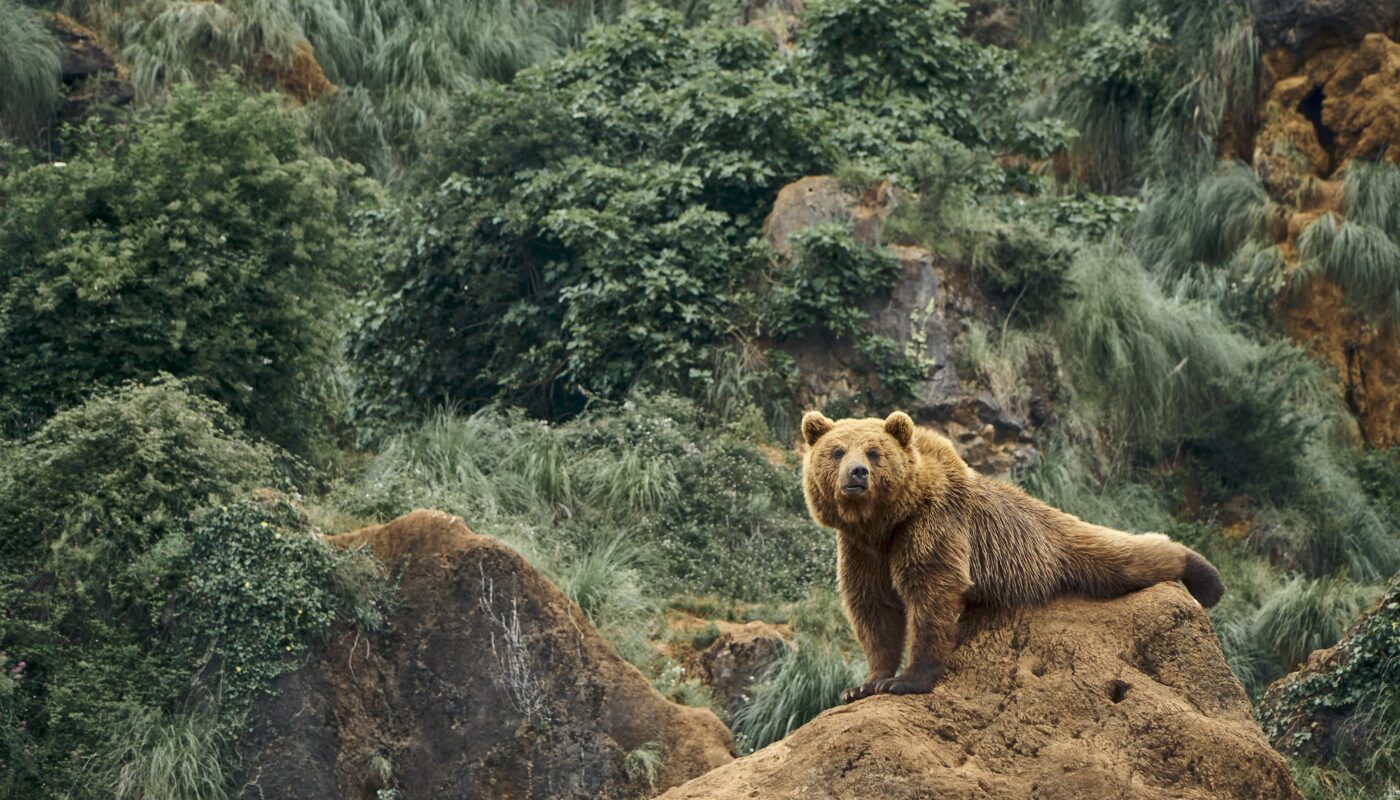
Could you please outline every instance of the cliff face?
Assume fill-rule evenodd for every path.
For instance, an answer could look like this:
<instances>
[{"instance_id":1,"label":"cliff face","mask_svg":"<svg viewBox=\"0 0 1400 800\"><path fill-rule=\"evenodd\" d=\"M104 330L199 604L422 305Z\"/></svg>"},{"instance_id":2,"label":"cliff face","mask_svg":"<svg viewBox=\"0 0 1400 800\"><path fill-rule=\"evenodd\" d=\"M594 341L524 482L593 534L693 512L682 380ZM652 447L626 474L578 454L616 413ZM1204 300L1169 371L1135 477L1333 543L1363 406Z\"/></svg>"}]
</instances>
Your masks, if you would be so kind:
<instances>
[{"instance_id":1,"label":"cliff face","mask_svg":"<svg viewBox=\"0 0 1400 800\"><path fill-rule=\"evenodd\" d=\"M647 796L732 760L730 733L711 711L677 705L662 698L639 672L616 655L578 608L518 554L493 539L472 533L460 520L438 512L419 511L383 525L331 538L339 546L371 548L399 579L399 604L382 635L347 633L326 643L305 667L280 679L277 696L259 709L251 732L241 744L248 797L315 800L374 799L380 790L397 789L400 797L598 798ZM661 764L650 776L627 757L640 749L661 754Z\"/></svg>"},{"instance_id":2,"label":"cliff face","mask_svg":"<svg viewBox=\"0 0 1400 800\"><path fill-rule=\"evenodd\" d=\"M1293 0L1289 2L1251 2L1257 34L1267 53L1264 59L1267 94L1260 107L1252 164L1270 195L1283 208L1276 234L1290 269L1298 264L1297 243L1304 230L1328 213L1345 218L1343 183L1346 165L1356 159L1400 158L1400 46L1393 38L1400 14L1395 4L1357 0ZM1365 440L1376 447L1393 447L1400 442L1400 332L1354 311L1344 290L1320 276L1289 294L1279 305L1280 317L1291 336L1333 367L1341 379Z\"/></svg>"},{"instance_id":3,"label":"cliff face","mask_svg":"<svg viewBox=\"0 0 1400 800\"><path fill-rule=\"evenodd\" d=\"M783 740L664 794L670 800L713 798L1065 798L1300 798L1284 760L1272 750L1253 718L1248 698L1226 665L1206 614L1179 586L1164 584L1108 602L1068 596L1046 608L1014 612L971 611L948 675L928 696L878 696L828 711Z\"/></svg>"}]
</instances>

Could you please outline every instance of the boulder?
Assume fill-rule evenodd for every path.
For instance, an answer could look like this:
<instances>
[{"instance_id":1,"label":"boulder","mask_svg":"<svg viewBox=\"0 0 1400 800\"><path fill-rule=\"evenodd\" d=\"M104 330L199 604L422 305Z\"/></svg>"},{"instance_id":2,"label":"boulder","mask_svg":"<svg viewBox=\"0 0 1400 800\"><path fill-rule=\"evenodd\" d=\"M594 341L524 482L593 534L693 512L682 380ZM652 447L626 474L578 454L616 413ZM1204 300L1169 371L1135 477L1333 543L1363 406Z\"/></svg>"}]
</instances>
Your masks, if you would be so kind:
<instances>
[{"instance_id":1,"label":"boulder","mask_svg":"<svg viewBox=\"0 0 1400 800\"><path fill-rule=\"evenodd\" d=\"M947 676L927 695L873 697L827 711L781 741L663 794L667 800L714 798L880 798L888 800L923 798L1022 798L1078 800L1089 798L1300 799L1284 759L1270 747L1253 717L1247 696L1226 665L1208 617L1178 584L1163 584L1111 601L1066 596L1044 608L1016 611L971 610Z\"/></svg>"},{"instance_id":2,"label":"boulder","mask_svg":"<svg viewBox=\"0 0 1400 800\"><path fill-rule=\"evenodd\" d=\"M1392 583L1376 604L1359 619L1337 645L1312 652L1303 667L1271 684L1259 708L1266 732L1280 751L1315 763L1330 764L1340 759L1360 774L1367 773L1367 756L1374 752L1372 711L1376 700L1400 684L1400 579Z\"/></svg>"},{"instance_id":3,"label":"boulder","mask_svg":"<svg viewBox=\"0 0 1400 800\"><path fill-rule=\"evenodd\" d=\"M775 626L758 620L740 625L729 625L698 657L701 681L711 689L716 699L732 716L749 698L751 684L760 677L769 665L789 647L788 642Z\"/></svg>"},{"instance_id":4,"label":"boulder","mask_svg":"<svg viewBox=\"0 0 1400 800\"><path fill-rule=\"evenodd\" d=\"M1345 166L1355 159L1400 158L1400 45L1383 32L1394 22L1379 21L1358 2L1346 35L1317 38L1305 51L1277 50L1266 56L1269 89L1259 113L1252 164L1272 199L1280 204L1274 234L1289 270L1298 265L1297 241L1305 230L1328 213L1345 217L1343 179ZM1345 385L1345 395L1357 421L1361 439L1376 447L1400 446L1400 335L1393 326L1382 325L1353 310L1341 288L1320 276L1284 294L1278 305L1279 318L1292 337L1333 368ZM1302 8L1324 7L1325 3L1295 3Z\"/></svg>"},{"instance_id":5,"label":"boulder","mask_svg":"<svg viewBox=\"0 0 1400 800\"><path fill-rule=\"evenodd\" d=\"M286 800L374 800L381 790L397 790L400 797L616 798L649 795L732 760L730 733L711 711L678 705L662 698L642 674L618 656L571 601L520 556L494 539L473 533L458 519L438 512L418 511L387 524L329 538L340 547L369 547L399 579L399 601L382 633L370 635L348 630L326 642L302 668L279 679L276 696L260 704L239 749L245 769L245 798L277 797ZM642 749L661 752L661 765L649 775L627 756Z\"/></svg>"}]
</instances>

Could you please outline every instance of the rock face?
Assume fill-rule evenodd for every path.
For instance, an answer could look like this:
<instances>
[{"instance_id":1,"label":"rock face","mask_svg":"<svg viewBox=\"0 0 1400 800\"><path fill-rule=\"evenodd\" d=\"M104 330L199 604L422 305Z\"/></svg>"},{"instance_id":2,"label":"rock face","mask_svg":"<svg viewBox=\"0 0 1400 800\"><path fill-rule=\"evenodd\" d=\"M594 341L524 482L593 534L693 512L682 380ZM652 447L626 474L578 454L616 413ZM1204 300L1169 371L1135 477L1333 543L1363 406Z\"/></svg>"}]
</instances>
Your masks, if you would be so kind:
<instances>
[{"instance_id":1,"label":"rock face","mask_svg":"<svg viewBox=\"0 0 1400 800\"><path fill-rule=\"evenodd\" d=\"M716 699L732 716L747 700L750 687L771 663L789 647L788 643L777 628L764 622L756 621L737 625L724 632L699 655L700 677L703 683L710 687Z\"/></svg>"},{"instance_id":2,"label":"rock face","mask_svg":"<svg viewBox=\"0 0 1400 800\"><path fill-rule=\"evenodd\" d=\"M1004 476L1014 468L1031 464L1037 456L1027 422L1007 412L989 394L965 388L957 369L960 339L968 320L987 318L991 305L981 297L965 268L944 263L923 248L895 245L887 248L902 267L894 286L864 302L871 335L890 338L904 355L921 361L927 376L915 389L913 402L904 409L919 423L937 428L952 439L967 463L985 474ZM849 223L856 240L871 247L881 245L884 225L898 204L898 196L889 184L879 183L858 194L845 192L834 177L809 176L786 186L780 192L763 228L766 240L783 257L791 253L790 238L802 229L825 222ZM851 345L828 335L811 335L774 343L794 359L801 376L798 402L806 407L825 408L848 401L881 382Z\"/></svg>"},{"instance_id":3,"label":"rock face","mask_svg":"<svg viewBox=\"0 0 1400 800\"><path fill-rule=\"evenodd\" d=\"M1064 597L1046 608L1016 612L971 611L948 674L929 695L874 697L828 711L781 741L666 793L667 800L711 798L950 798L1022 798L1080 800L1091 798L1270 798L1276 800L1301 797L1282 758L1272 750L1252 716L1248 698L1227 667L1206 615L1180 586L1163 584L1110 602Z\"/></svg>"},{"instance_id":4,"label":"rock face","mask_svg":"<svg viewBox=\"0 0 1400 800\"><path fill-rule=\"evenodd\" d=\"M1400 158L1400 45L1391 37L1400 21L1400 4L1368 0L1257 0L1251 3L1261 41L1270 49L1265 57L1267 93L1258 113L1259 122L1251 162L1271 198L1281 205L1275 235L1289 269L1298 264L1297 242L1304 230L1328 213L1344 217L1343 170L1353 159ZM1352 311L1341 288L1320 276L1288 293L1279 303L1279 317L1292 337L1330 365L1343 380L1348 400L1366 442L1384 448L1400 443L1400 333Z\"/></svg>"},{"instance_id":5,"label":"rock face","mask_svg":"<svg viewBox=\"0 0 1400 800\"><path fill-rule=\"evenodd\" d=\"M1400 6L1390 0L1249 0L1248 4L1261 45L1265 50L1284 49L1291 52L1303 52L1320 44L1344 44L1359 39L1369 33L1392 31L1400 21Z\"/></svg>"},{"instance_id":6,"label":"rock face","mask_svg":"<svg viewBox=\"0 0 1400 800\"><path fill-rule=\"evenodd\" d=\"M57 117L60 123L78 125L105 108L129 104L134 98L134 89L121 73L115 60L96 33L63 14L48 14L47 23L59 45L61 79L67 91Z\"/></svg>"},{"instance_id":7,"label":"rock face","mask_svg":"<svg viewBox=\"0 0 1400 800\"><path fill-rule=\"evenodd\" d=\"M331 538L340 546L368 546L399 578L399 605L383 634L344 633L325 644L304 668L281 678L278 697L260 706L252 729L240 746L248 784L243 797L291 800L374 800L381 789L397 789L400 797L607 798L647 796L732 760L730 733L710 711L677 705L662 698L636 669L618 657L573 603L510 548L467 529L460 520L438 512L418 511L385 525ZM626 764L629 753L650 744L664 759L653 779Z\"/></svg>"}]
</instances>

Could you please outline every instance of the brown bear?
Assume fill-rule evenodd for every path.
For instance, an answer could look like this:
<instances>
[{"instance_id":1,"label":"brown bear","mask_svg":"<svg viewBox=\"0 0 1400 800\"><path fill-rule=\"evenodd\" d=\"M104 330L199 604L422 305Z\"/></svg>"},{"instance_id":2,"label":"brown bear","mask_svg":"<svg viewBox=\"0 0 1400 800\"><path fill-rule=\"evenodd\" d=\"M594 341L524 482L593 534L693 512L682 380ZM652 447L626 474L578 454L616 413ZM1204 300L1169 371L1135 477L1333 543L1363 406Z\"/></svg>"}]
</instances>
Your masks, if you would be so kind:
<instances>
[{"instance_id":1,"label":"brown bear","mask_svg":"<svg viewBox=\"0 0 1400 800\"><path fill-rule=\"evenodd\" d=\"M808 412L801 423L807 450L804 460L804 491L813 519L838 532L838 574L845 607L871 668L868 681L843 693L846 702L878 693L927 693L942 672L956 640L956 624L965 604L1004 607L1040 605L1063 593L1076 592L1099 597L1114 597L1164 581L1181 580L1200 604L1212 607L1225 590L1217 571L1204 557L1160 534L1135 535L1087 523L1036 500L1014 486L984 476L969 468L945 437L916 425L906 413L896 411L886 419L850 419L834 422L818 412ZM899 675L907 635L910 639L910 663Z\"/></svg>"}]
</instances>

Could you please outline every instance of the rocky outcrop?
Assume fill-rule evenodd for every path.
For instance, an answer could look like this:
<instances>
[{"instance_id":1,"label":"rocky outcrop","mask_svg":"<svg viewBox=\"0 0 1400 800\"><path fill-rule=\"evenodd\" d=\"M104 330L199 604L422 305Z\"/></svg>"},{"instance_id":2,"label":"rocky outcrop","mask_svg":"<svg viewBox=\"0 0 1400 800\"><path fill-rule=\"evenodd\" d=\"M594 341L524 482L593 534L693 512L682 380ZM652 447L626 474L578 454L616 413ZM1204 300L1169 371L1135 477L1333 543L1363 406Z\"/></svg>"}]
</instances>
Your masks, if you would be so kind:
<instances>
[{"instance_id":1,"label":"rocky outcrop","mask_svg":"<svg viewBox=\"0 0 1400 800\"><path fill-rule=\"evenodd\" d=\"M95 114L111 108L128 104L134 99L134 89L118 66L111 52L95 32L64 15L55 13L47 16L48 26L59 45L61 79L66 88L66 93L57 118L60 124L79 125Z\"/></svg>"},{"instance_id":2,"label":"rocky outcrop","mask_svg":"<svg viewBox=\"0 0 1400 800\"><path fill-rule=\"evenodd\" d=\"M1400 4L1370 0L1256 0L1252 4L1260 40L1269 48L1265 60L1267 95L1260 109L1252 163L1269 195L1280 206L1275 235L1288 268L1298 265L1297 241L1307 228L1329 213L1344 217L1343 188L1344 167L1355 159L1400 158L1400 44L1390 38L1400 20ZM1400 446L1400 331L1354 311L1341 288L1320 276L1290 291L1279 303L1279 317L1292 337L1330 365L1341 379L1364 440L1377 447Z\"/></svg>"},{"instance_id":3,"label":"rocky outcrop","mask_svg":"<svg viewBox=\"0 0 1400 800\"><path fill-rule=\"evenodd\" d=\"M957 368L962 334L969 320L990 318L992 305L977 291L965 266L945 263L920 247L893 245L886 248L899 261L900 271L892 288L866 300L861 307L868 317L870 335L890 338L906 357L915 358L926 372L905 408L918 422L938 429L953 440L967 463L985 474L1005 476L1011 469L1033 463L1037 456L1029 422L1006 411L987 393L965 384ZM880 247L885 224L900 202L893 186L882 181L858 193L845 191L834 177L809 176L786 186L780 192L763 228L767 243L784 258L791 254L790 237L809 226L830 222L848 223L857 242ZM800 376L798 403L804 407L828 408L846 403L881 384L881 378L851 344L828 335L814 334L773 343L795 360Z\"/></svg>"},{"instance_id":4,"label":"rocky outcrop","mask_svg":"<svg viewBox=\"0 0 1400 800\"><path fill-rule=\"evenodd\" d=\"M1301 797L1283 760L1269 745L1252 716L1249 701L1226 664L1207 616L1180 586L1167 583L1112 601L1064 597L1046 608L1011 612L974 611L966 616L963 636L946 676L929 695L874 697L827 711L781 741L666 793L667 800L738 798L1024 798L1078 800L1089 798L1270 798L1276 800Z\"/></svg>"},{"instance_id":5,"label":"rocky outcrop","mask_svg":"<svg viewBox=\"0 0 1400 800\"><path fill-rule=\"evenodd\" d=\"M514 551L443 513L419 511L384 525L330 538L340 547L369 547L399 579L398 603L383 633L371 635L348 631L326 643L303 668L278 680L277 697L262 704L240 748L248 784L243 797L291 800L374 800L379 791L395 789L400 797L618 798L648 795L701 774L732 759L730 734L712 712L668 702L600 637L579 609ZM650 776L628 765L628 754L642 750L661 753L661 766Z\"/></svg>"},{"instance_id":6,"label":"rocky outcrop","mask_svg":"<svg viewBox=\"0 0 1400 800\"><path fill-rule=\"evenodd\" d=\"M1314 651L1303 667L1271 684L1260 706L1260 715L1268 735L1280 751L1324 765L1339 758L1352 761L1351 767L1364 774L1364 759L1376 750L1369 738L1373 731L1370 711L1382 694L1393 693L1400 680L1400 581L1396 581L1335 647Z\"/></svg>"},{"instance_id":7,"label":"rocky outcrop","mask_svg":"<svg viewBox=\"0 0 1400 800\"><path fill-rule=\"evenodd\" d=\"M757 620L740 625L731 624L707 647L698 654L700 680L710 688L716 699L732 716L750 697L751 686L763 673L789 646L783 635L775 626Z\"/></svg>"},{"instance_id":8,"label":"rocky outcrop","mask_svg":"<svg viewBox=\"0 0 1400 800\"><path fill-rule=\"evenodd\" d=\"M1248 4L1261 45L1265 51L1281 50L1295 54L1305 53L1320 46L1352 43L1373 32L1393 32L1400 23L1400 5L1390 0L1249 0Z\"/></svg>"}]
</instances>

